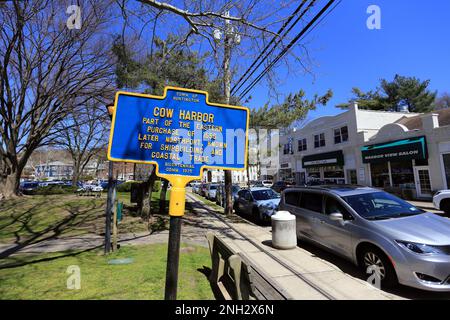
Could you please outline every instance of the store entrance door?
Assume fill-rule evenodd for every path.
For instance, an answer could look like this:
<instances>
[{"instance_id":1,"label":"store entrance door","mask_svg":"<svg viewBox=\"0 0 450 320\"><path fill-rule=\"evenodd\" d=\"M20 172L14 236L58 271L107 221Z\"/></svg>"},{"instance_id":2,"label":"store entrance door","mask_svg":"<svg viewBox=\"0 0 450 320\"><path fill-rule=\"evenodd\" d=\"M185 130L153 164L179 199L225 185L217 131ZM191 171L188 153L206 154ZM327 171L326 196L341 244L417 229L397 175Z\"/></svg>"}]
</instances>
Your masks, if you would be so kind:
<instances>
[{"instance_id":1,"label":"store entrance door","mask_svg":"<svg viewBox=\"0 0 450 320\"><path fill-rule=\"evenodd\" d=\"M417 195L419 197L431 197L432 195L432 189L431 182L429 174L429 167L427 166L415 166L414 169L415 181L416 185Z\"/></svg>"}]
</instances>

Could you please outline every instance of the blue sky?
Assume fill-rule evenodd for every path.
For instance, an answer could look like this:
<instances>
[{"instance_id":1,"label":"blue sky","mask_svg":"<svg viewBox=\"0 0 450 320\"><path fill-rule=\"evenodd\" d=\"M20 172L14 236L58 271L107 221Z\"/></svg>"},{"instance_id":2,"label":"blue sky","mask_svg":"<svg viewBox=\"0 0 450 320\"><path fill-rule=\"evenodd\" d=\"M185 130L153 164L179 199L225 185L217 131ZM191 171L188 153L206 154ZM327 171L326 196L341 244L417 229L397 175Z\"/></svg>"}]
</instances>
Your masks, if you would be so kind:
<instances>
[{"instance_id":1,"label":"blue sky","mask_svg":"<svg viewBox=\"0 0 450 320\"><path fill-rule=\"evenodd\" d=\"M337 114L343 111L335 107L336 104L347 101L351 96L351 89L356 86L364 90L374 89L381 78L392 79L396 73L408 76L415 76L422 80L431 79L430 88L441 93L450 89L450 1L446 0L421 1L417 0L343 0L339 6L307 37L309 52L314 61L313 71L316 76L304 75L287 78L278 90L283 93L296 92L302 87L308 96L318 93L325 93L329 87L335 94L326 107L320 107L309 114L308 118ZM374 4L381 8L381 30L369 30L366 26L366 21L369 16L366 12L367 7ZM248 107L258 107L268 101L267 86L263 81L252 92L253 100L249 103ZM277 71L282 75L285 70L281 66Z\"/></svg>"}]
</instances>

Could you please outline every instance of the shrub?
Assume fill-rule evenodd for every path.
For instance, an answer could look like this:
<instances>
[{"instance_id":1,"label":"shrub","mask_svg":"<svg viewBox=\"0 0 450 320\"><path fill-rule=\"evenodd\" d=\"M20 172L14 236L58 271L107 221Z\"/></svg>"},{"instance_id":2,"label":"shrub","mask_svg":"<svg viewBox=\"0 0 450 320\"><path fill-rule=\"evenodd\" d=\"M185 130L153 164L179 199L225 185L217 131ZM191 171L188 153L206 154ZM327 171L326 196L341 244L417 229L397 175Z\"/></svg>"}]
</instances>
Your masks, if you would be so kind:
<instances>
[{"instance_id":1,"label":"shrub","mask_svg":"<svg viewBox=\"0 0 450 320\"><path fill-rule=\"evenodd\" d=\"M161 189L161 181L159 180L157 181L155 181L153 188L153 192L159 192Z\"/></svg>"},{"instance_id":2,"label":"shrub","mask_svg":"<svg viewBox=\"0 0 450 320\"><path fill-rule=\"evenodd\" d=\"M121 184L116 187L117 192L131 192L131 186L134 184L139 184L142 182L134 181L128 181Z\"/></svg>"}]
</instances>

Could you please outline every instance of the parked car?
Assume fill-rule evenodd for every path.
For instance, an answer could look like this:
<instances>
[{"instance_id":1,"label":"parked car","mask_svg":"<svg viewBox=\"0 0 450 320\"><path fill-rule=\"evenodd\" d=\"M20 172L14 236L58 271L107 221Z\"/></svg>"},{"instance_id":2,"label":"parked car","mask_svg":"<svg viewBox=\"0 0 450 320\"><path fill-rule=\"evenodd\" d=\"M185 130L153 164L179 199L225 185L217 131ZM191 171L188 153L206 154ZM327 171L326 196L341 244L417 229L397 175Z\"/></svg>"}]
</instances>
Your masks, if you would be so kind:
<instances>
[{"instance_id":1,"label":"parked car","mask_svg":"<svg viewBox=\"0 0 450 320\"><path fill-rule=\"evenodd\" d=\"M212 201L215 201L216 199L217 190L218 184L216 183L212 183L208 185L206 194L206 198Z\"/></svg>"},{"instance_id":2,"label":"parked car","mask_svg":"<svg viewBox=\"0 0 450 320\"><path fill-rule=\"evenodd\" d=\"M39 186L39 182L35 181L25 181L21 183L20 182L19 189L21 193L29 195L32 194Z\"/></svg>"},{"instance_id":3,"label":"parked car","mask_svg":"<svg viewBox=\"0 0 450 320\"><path fill-rule=\"evenodd\" d=\"M217 190L216 199L216 203L223 207L225 207L225 186L222 182L218 187ZM239 185L232 185L232 194L233 204L235 200L236 200L238 192L241 189Z\"/></svg>"},{"instance_id":4,"label":"parked car","mask_svg":"<svg viewBox=\"0 0 450 320\"><path fill-rule=\"evenodd\" d=\"M200 191L199 194L204 197L206 197L208 185L208 183L202 183L200 187Z\"/></svg>"},{"instance_id":5,"label":"parked car","mask_svg":"<svg viewBox=\"0 0 450 320\"><path fill-rule=\"evenodd\" d=\"M261 182L264 187L271 187L273 185L273 181L271 180L262 180L262 182Z\"/></svg>"},{"instance_id":6,"label":"parked car","mask_svg":"<svg viewBox=\"0 0 450 320\"><path fill-rule=\"evenodd\" d=\"M192 191L193 193L197 194L199 193L199 189L201 184L201 182L193 182L191 183Z\"/></svg>"},{"instance_id":7,"label":"parked car","mask_svg":"<svg viewBox=\"0 0 450 320\"><path fill-rule=\"evenodd\" d=\"M264 187L263 183L261 182L263 181L252 181L254 180L250 181L250 187Z\"/></svg>"},{"instance_id":8,"label":"parked car","mask_svg":"<svg viewBox=\"0 0 450 320\"><path fill-rule=\"evenodd\" d=\"M441 190L436 193L433 197L433 202L434 206L436 209L444 211L445 214L450 216L450 190L446 189L448 190Z\"/></svg>"},{"instance_id":9,"label":"parked car","mask_svg":"<svg viewBox=\"0 0 450 320\"><path fill-rule=\"evenodd\" d=\"M279 210L286 210L297 216L297 238L309 241L349 260L361 267L365 273L370 266L378 272L382 285L391 286L399 282L404 285L432 291L450 291L450 220L418 208L403 200L383 191L369 187L353 186L322 186L314 187L289 188L283 192Z\"/></svg>"},{"instance_id":10,"label":"parked car","mask_svg":"<svg viewBox=\"0 0 450 320\"><path fill-rule=\"evenodd\" d=\"M289 186L287 184L285 181L276 181L271 187L273 190L279 193L280 193Z\"/></svg>"},{"instance_id":11,"label":"parked car","mask_svg":"<svg viewBox=\"0 0 450 320\"><path fill-rule=\"evenodd\" d=\"M107 190L109 186L109 181L107 180L99 180L97 184L98 185L102 187L104 189L102 190ZM126 181L122 180L115 180L115 186L117 187L119 185L124 183Z\"/></svg>"},{"instance_id":12,"label":"parked car","mask_svg":"<svg viewBox=\"0 0 450 320\"><path fill-rule=\"evenodd\" d=\"M265 222L270 220L270 216L274 214L278 207L280 200L280 194L276 192L270 188L262 187L254 187L256 188L245 189L239 190L237 198L234 202L234 210L239 214L245 214L250 215L254 218L261 222Z\"/></svg>"},{"instance_id":13,"label":"parked car","mask_svg":"<svg viewBox=\"0 0 450 320\"><path fill-rule=\"evenodd\" d=\"M77 190L78 192L83 191L100 192L102 192L104 190L102 186L101 185L91 184L85 184L82 186Z\"/></svg>"}]
</instances>

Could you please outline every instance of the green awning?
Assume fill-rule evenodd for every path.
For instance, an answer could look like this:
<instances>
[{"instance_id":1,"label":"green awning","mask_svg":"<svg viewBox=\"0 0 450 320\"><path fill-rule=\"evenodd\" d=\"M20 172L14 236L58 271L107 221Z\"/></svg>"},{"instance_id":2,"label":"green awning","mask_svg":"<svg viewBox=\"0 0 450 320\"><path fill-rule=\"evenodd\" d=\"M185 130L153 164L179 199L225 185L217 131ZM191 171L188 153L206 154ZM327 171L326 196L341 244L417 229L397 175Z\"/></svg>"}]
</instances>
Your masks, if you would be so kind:
<instances>
[{"instance_id":1,"label":"green awning","mask_svg":"<svg viewBox=\"0 0 450 320\"><path fill-rule=\"evenodd\" d=\"M406 139L396 140L384 143L369 145L361 148L362 158L363 163L369 163L391 161L396 161L416 159L427 159L428 157L425 135Z\"/></svg>"},{"instance_id":2,"label":"green awning","mask_svg":"<svg viewBox=\"0 0 450 320\"><path fill-rule=\"evenodd\" d=\"M338 150L340 151L336 151L330 152L317 154L305 156L302 159L302 168L315 167L335 165L343 166L344 164L344 158L342 150Z\"/></svg>"}]
</instances>

